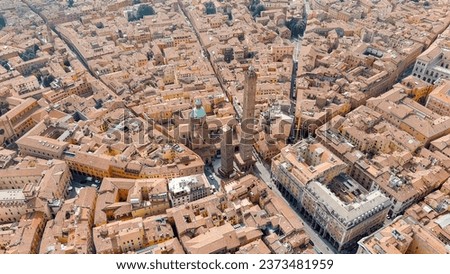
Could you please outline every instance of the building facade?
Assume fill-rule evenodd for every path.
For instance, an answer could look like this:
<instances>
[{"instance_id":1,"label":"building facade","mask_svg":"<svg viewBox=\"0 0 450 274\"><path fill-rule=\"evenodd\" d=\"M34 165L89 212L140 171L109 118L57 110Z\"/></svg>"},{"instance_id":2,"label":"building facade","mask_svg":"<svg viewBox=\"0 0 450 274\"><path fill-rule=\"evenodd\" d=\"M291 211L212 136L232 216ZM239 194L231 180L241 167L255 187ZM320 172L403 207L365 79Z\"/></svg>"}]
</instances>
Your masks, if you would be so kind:
<instances>
[{"instance_id":1,"label":"building facade","mask_svg":"<svg viewBox=\"0 0 450 274\"><path fill-rule=\"evenodd\" d=\"M339 251L352 248L361 237L374 231L382 226L387 215L390 205L390 200L379 191L367 192L355 181L344 175L340 175L333 180L329 186L324 185L316 181L310 182L306 187L301 201L302 207L300 211L311 223L313 228L318 231L321 236L326 239Z\"/></svg>"},{"instance_id":2,"label":"building facade","mask_svg":"<svg viewBox=\"0 0 450 274\"><path fill-rule=\"evenodd\" d=\"M212 190L207 179L206 179L205 175L199 175L195 176L190 176L175 178L169 181L168 187L169 191L169 195L172 207L180 206L185 204L205 197L211 194Z\"/></svg>"}]
</instances>

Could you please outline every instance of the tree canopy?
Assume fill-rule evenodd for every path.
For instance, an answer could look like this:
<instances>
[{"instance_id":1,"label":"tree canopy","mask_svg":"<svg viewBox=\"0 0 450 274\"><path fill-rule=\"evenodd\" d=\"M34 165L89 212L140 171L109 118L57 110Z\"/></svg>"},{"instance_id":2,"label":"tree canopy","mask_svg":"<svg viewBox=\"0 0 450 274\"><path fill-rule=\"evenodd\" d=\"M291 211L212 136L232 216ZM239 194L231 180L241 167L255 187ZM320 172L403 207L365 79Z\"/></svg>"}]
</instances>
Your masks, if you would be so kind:
<instances>
[{"instance_id":1,"label":"tree canopy","mask_svg":"<svg viewBox=\"0 0 450 274\"><path fill-rule=\"evenodd\" d=\"M145 16L152 15L156 14L155 13L154 9L150 6L145 4L141 5L140 5L137 12L138 16L140 19L144 17Z\"/></svg>"},{"instance_id":2,"label":"tree canopy","mask_svg":"<svg viewBox=\"0 0 450 274\"><path fill-rule=\"evenodd\" d=\"M8 61L0 59L0 65L6 69L8 72L10 69L10 65L9 67Z\"/></svg>"},{"instance_id":3,"label":"tree canopy","mask_svg":"<svg viewBox=\"0 0 450 274\"><path fill-rule=\"evenodd\" d=\"M215 4L212 1L204 3L205 9L205 13L208 14L216 14L216 9Z\"/></svg>"},{"instance_id":4,"label":"tree canopy","mask_svg":"<svg viewBox=\"0 0 450 274\"><path fill-rule=\"evenodd\" d=\"M51 82L52 83L55 79L55 77L53 75L49 74L50 75L43 76L42 79L42 83L44 87L49 87Z\"/></svg>"},{"instance_id":5,"label":"tree canopy","mask_svg":"<svg viewBox=\"0 0 450 274\"><path fill-rule=\"evenodd\" d=\"M39 49L40 48L36 45L29 47L24 51L25 52L19 53L20 58L24 61L28 61L33 59L37 57L37 52Z\"/></svg>"},{"instance_id":6,"label":"tree canopy","mask_svg":"<svg viewBox=\"0 0 450 274\"><path fill-rule=\"evenodd\" d=\"M142 19L145 16L152 15L156 14L155 10L150 6L146 4L141 4L138 8L136 13L135 15L131 15L128 19L128 21L134 21Z\"/></svg>"},{"instance_id":7,"label":"tree canopy","mask_svg":"<svg viewBox=\"0 0 450 274\"><path fill-rule=\"evenodd\" d=\"M259 17L261 16L261 12L265 10L265 6L259 1L261 0L251 0L250 3L249 7L248 7L251 12L253 17Z\"/></svg>"},{"instance_id":8,"label":"tree canopy","mask_svg":"<svg viewBox=\"0 0 450 274\"><path fill-rule=\"evenodd\" d=\"M265 10L265 6L262 4L258 4L255 8L255 9L252 14L253 17L259 17L261 16L261 12Z\"/></svg>"},{"instance_id":9,"label":"tree canopy","mask_svg":"<svg viewBox=\"0 0 450 274\"><path fill-rule=\"evenodd\" d=\"M4 15L0 15L0 30L4 27L6 26L6 21L4 17L2 16Z\"/></svg>"},{"instance_id":10,"label":"tree canopy","mask_svg":"<svg viewBox=\"0 0 450 274\"><path fill-rule=\"evenodd\" d=\"M291 38L296 38L303 35L304 32L306 27L304 21L298 18L292 18L292 19L286 22L286 26L291 32Z\"/></svg>"}]
</instances>

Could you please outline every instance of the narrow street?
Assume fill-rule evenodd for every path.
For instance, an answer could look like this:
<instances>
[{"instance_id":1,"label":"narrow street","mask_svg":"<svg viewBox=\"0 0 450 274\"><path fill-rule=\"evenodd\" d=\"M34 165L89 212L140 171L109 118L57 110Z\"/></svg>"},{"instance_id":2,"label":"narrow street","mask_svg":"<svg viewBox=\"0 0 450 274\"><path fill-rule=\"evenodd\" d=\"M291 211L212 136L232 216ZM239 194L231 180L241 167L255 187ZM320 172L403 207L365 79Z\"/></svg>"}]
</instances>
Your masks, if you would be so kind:
<instances>
[{"instance_id":1,"label":"narrow street","mask_svg":"<svg viewBox=\"0 0 450 274\"><path fill-rule=\"evenodd\" d=\"M270 189L280 197L288 204L289 204L294 211L296 211L283 196L276 187L274 183L272 182L271 177L270 167L260 159L256 152L254 150L254 155L257 161L252 173L268 185ZM304 228L307 234L311 236L311 240L314 244L314 248L318 253L331 254L337 253L333 247L327 242L322 239L310 226L301 216L297 214L298 219L304 224ZM219 187L221 179L217 174L217 172L221 162L220 158L215 158L212 163L212 167L206 167L205 172L211 185Z\"/></svg>"},{"instance_id":2,"label":"narrow street","mask_svg":"<svg viewBox=\"0 0 450 274\"><path fill-rule=\"evenodd\" d=\"M261 179L264 182L280 197L289 204L276 187L271 178L270 166L262 161L254 149L253 153L257 161L253 171L254 175ZM304 224L305 231L309 234L314 245L314 249L319 253L330 254L336 253L331 245L322 239L309 225L302 217L297 214L298 217ZM220 166L220 158L215 158L212 163L212 167L205 167L205 173L211 185L214 185L219 190L221 180L217 173ZM186 13L185 7L180 7L187 23L195 34L204 52L207 53L207 50L204 46L197 31L193 26L193 22L190 22L190 20ZM223 92L228 97L229 95L225 89L211 60L209 55L207 55L209 61L218 79ZM307 15L310 11L308 0L304 0L307 7ZM242 112L236 110L236 106L233 105L237 114Z\"/></svg>"},{"instance_id":3,"label":"narrow street","mask_svg":"<svg viewBox=\"0 0 450 274\"><path fill-rule=\"evenodd\" d=\"M88 66L83 59L75 49L67 42L56 29L55 27L51 28L51 27L44 16L31 4L30 5L29 1L22 0L22 2L26 4L30 9L44 21L46 25L50 27L66 45L71 51L71 54L79 60L87 70L88 71L95 77L95 75L90 71Z\"/></svg>"},{"instance_id":4,"label":"narrow street","mask_svg":"<svg viewBox=\"0 0 450 274\"><path fill-rule=\"evenodd\" d=\"M314 244L314 247L317 252L327 254L332 254L337 253L333 247L327 242L320 237L317 233L306 221L303 217L298 214L297 213L297 217L303 222L305 231L310 235L311 239ZM289 203L283 196L276 187L274 183L272 182L270 169L259 157L256 152L254 152L257 162L254 169L254 174L263 181L280 197L288 204ZM295 212L297 210L291 206L291 207Z\"/></svg>"},{"instance_id":5,"label":"narrow street","mask_svg":"<svg viewBox=\"0 0 450 274\"><path fill-rule=\"evenodd\" d=\"M29 3L29 1L21 0L24 3L37 15L44 21L46 25L50 27L66 45L70 51L70 54L78 59L88 72L95 78L102 82L108 90L109 94L113 95L111 96L116 96L115 92L100 78L90 69L87 63L82 57L80 53L78 51L75 46L72 45L70 41L69 41L54 27L52 28L47 21L43 15L37 10L35 8L32 4Z\"/></svg>"},{"instance_id":6,"label":"narrow street","mask_svg":"<svg viewBox=\"0 0 450 274\"><path fill-rule=\"evenodd\" d=\"M178 5L179 7L182 12L182 13L185 18L185 20L190 28L196 36L197 40L199 43L201 47L204 54L208 60L215 74L223 93L227 96L228 99L229 95L226 91L225 87L223 85L220 77L218 77L218 73L215 68L211 60L207 49L204 45L201 39L200 35L193 25L193 22L191 22L189 17L188 17L185 9L190 7L185 7L179 4Z\"/></svg>"}]
</instances>

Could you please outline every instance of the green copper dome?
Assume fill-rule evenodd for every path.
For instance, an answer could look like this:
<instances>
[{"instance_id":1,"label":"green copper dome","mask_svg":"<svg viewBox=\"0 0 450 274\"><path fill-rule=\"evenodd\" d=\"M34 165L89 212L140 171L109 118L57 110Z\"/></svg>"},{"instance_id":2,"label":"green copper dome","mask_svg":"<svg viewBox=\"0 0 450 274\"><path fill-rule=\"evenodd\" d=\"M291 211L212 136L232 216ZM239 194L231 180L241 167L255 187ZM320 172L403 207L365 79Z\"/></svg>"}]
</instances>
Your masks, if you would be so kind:
<instances>
[{"instance_id":1,"label":"green copper dome","mask_svg":"<svg viewBox=\"0 0 450 274\"><path fill-rule=\"evenodd\" d=\"M206 115L206 113L202 105L202 103L200 99L196 99L195 102L195 106L192 111L190 115L193 118L199 119L205 117Z\"/></svg>"}]
</instances>

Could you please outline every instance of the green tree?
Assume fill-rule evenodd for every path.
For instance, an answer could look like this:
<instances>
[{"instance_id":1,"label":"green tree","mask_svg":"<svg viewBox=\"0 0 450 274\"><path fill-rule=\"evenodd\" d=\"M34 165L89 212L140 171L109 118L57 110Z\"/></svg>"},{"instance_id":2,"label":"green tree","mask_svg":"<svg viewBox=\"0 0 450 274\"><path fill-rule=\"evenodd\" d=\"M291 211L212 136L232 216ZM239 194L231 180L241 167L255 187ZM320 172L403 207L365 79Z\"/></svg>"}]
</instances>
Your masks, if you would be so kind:
<instances>
[{"instance_id":1,"label":"green tree","mask_svg":"<svg viewBox=\"0 0 450 274\"><path fill-rule=\"evenodd\" d=\"M6 22L5 18L1 15L0 16L0 30L4 27L6 26Z\"/></svg>"},{"instance_id":2,"label":"green tree","mask_svg":"<svg viewBox=\"0 0 450 274\"><path fill-rule=\"evenodd\" d=\"M251 0L250 3L249 7L248 5L249 10L253 13L255 10L257 6L258 5L260 4L260 0Z\"/></svg>"},{"instance_id":3,"label":"green tree","mask_svg":"<svg viewBox=\"0 0 450 274\"><path fill-rule=\"evenodd\" d=\"M24 61L28 61L33 59L36 58L36 53L33 49L30 48L26 49L23 53L19 53L20 58Z\"/></svg>"},{"instance_id":4,"label":"green tree","mask_svg":"<svg viewBox=\"0 0 450 274\"><path fill-rule=\"evenodd\" d=\"M145 4L141 5L140 5L137 11L137 15L139 19L141 19L145 16L152 15L156 14L155 13L154 9L150 6Z\"/></svg>"},{"instance_id":5,"label":"green tree","mask_svg":"<svg viewBox=\"0 0 450 274\"><path fill-rule=\"evenodd\" d=\"M139 6L137 11L136 14L132 13L128 14L128 22L139 20L148 15L152 15L156 14L155 10L150 6L146 4L143 4Z\"/></svg>"},{"instance_id":6,"label":"green tree","mask_svg":"<svg viewBox=\"0 0 450 274\"><path fill-rule=\"evenodd\" d=\"M298 36L302 36L306 27L305 24L304 20L303 20L299 18L292 18L292 19L286 22L286 26L291 32L291 38L297 38Z\"/></svg>"},{"instance_id":7,"label":"green tree","mask_svg":"<svg viewBox=\"0 0 450 274\"><path fill-rule=\"evenodd\" d=\"M51 84L55 79L55 77L54 76L50 74L51 75L47 75L43 77L42 82L42 83L44 87L48 87L50 86L50 82Z\"/></svg>"},{"instance_id":8,"label":"green tree","mask_svg":"<svg viewBox=\"0 0 450 274\"><path fill-rule=\"evenodd\" d=\"M265 10L265 6L263 4L259 4L255 7L255 11L254 9L252 16L255 17L259 17L261 16L261 12Z\"/></svg>"},{"instance_id":9,"label":"green tree","mask_svg":"<svg viewBox=\"0 0 450 274\"><path fill-rule=\"evenodd\" d=\"M74 4L74 0L68 0L67 3L68 1L68 6L69 8L73 7Z\"/></svg>"},{"instance_id":10,"label":"green tree","mask_svg":"<svg viewBox=\"0 0 450 274\"><path fill-rule=\"evenodd\" d=\"M204 3L205 9L205 13L209 15L210 14L216 14L216 9L215 4L211 1L209 2Z\"/></svg>"}]
</instances>

